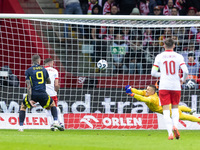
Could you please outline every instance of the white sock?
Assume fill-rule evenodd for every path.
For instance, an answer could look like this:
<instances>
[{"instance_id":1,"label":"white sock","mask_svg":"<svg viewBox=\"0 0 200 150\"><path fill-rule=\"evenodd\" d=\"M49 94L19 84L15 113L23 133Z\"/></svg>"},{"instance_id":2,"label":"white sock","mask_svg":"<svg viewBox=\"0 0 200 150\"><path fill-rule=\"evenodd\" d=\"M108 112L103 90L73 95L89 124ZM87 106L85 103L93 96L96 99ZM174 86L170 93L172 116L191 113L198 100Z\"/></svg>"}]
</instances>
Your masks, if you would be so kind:
<instances>
[{"instance_id":1,"label":"white sock","mask_svg":"<svg viewBox=\"0 0 200 150\"><path fill-rule=\"evenodd\" d=\"M57 108L58 119L59 123L63 123L61 115L60 108L59 107L55 107Z\"/></svg>"},{"instance_id":2,"label":"white sock","mask_svg":"<svg viewBox=\"0 0 200 150\"><path fill-rule=\"evenodd\" d=\"M49 125L52 125L53 123L53 118L51 112L51 110L46 110L46 114L48 119Z\"/></svg>"},{"instance_id":3,"label":"white sock","mask_svg":"<svg viewBox=\"0 0 200 150\"><path fill-rule=\"evenodd\" d=\"M179 113L178 108L173 108L172 111L172 118L173 124L177 129L178 127L179 117Z\"/></svg>"},{"instance_id":4,"label":"white sock","mask_svg":"<svg viewBox=\"0 0 200 150\"><path fill-rule=\"evenodd\" d=\"M170 110L163 110L163 116L165 123L168 133L169 137L172 133L173 135L172 128L172 119L170 117Z\"/></svg>"}]
</instances>

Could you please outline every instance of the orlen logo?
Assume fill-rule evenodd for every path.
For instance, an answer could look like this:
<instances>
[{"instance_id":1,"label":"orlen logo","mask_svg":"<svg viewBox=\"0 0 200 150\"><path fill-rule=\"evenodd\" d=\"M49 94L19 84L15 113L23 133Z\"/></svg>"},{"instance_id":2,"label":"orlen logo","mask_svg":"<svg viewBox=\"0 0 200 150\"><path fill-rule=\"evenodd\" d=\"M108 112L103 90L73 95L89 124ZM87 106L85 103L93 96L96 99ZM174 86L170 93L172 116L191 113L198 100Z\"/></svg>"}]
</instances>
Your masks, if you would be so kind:
<instances>
[{"instance_id":1,"label":"orlen logo","mask_svg":"<svg viewBox=\"0 0 200 150\"><path fill-rule=\"evenodd\" d=\"M48 122L47 117L26 117L24 125L48 125ZM19 124L19 118L17 117L10 117L9 116L8 121L11 125L15 125Z\"/></svg>"},{"instance_id":2,"label":"orlen logo","mask_svg":"<svg viewBox=\"0 0 200 150\"><path fill-rule=\"evenodd\" d=\"M0 121L4 121L5 120L1 117L0 116Z\"/></svg>"},{"instance_id":3,"label":"orlen logo","mask_svg":"<svg viewBox=\"0 0 200 150\"><path fill-rule=\"evenodd\" d=\"M93 124L89 121L92 120L95 122L99 122L94 116L90 115L86 115L79 121L82 122L86 123L89 127L93 129Z\"/></svg>"}]
</instances>

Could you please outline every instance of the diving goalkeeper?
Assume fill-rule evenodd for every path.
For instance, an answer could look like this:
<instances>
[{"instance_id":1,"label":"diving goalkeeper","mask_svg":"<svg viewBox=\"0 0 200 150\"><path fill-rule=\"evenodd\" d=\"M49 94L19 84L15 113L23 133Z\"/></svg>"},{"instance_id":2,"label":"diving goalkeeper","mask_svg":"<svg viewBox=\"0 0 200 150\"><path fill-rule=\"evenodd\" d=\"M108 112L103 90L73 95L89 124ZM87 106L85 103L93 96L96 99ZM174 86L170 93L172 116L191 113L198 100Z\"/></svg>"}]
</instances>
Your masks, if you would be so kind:
<instances>
[{"instance_id":1,"label":"diving goalkeeper","mask_svg":"<svg viewBox=\"0 0 200 150\"><path fill-rule=\"evenodd\" d=\"M149 85L146 90L138 90L134 88L133 88L129 85L128 84L125 88L127 94L133 97L139 101L144 102L148 106L151 111L156 112L162 114L163 114L163 110L162 106L159 105L159 98L156 92L156 86L154 85ZM182 106L178 106L179 114L179 119L182 120L186 120L194 122L199 122L200 124L200 118L198 118L192 115L189 115L192 114L192 113L196 111L189 108L190 107ZM181 112L187 112L191 114L189 114L185 114Z\"/></svg>"}]
</instances>

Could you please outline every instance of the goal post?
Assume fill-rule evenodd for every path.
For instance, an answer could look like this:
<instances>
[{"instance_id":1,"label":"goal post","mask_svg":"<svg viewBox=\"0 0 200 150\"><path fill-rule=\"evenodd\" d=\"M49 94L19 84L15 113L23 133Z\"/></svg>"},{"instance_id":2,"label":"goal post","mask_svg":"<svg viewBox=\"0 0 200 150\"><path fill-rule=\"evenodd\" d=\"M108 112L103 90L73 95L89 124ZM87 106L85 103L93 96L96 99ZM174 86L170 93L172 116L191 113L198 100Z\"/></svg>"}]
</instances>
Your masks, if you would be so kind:
<instances>
[{"instance_id":1,"label":"goal post","mask_svg":"<svg viewBox=\"0 0 200 150\"><path fill-rule=\"evenodd\" d=\"M200 60L200 18L196 16L123 16L101 15L51 15L29 14L0 14L0 100L0 113L18 113L20 104L26 91L25 80L25 70L31 66L31 56L38 53L42 59L42 66L45 58L52 57L55 62L55 67L59 73L60 88L58 94L58 104L64 117L65 129L163 129L161 116L151 111L145 103L136 100L126 94L124 89L126 85L130 85L135 88L142 90L151 84L155 85L158 79L151 76L150 72L156 55L163 51L163 42L168 37L172 37L176 43L175 51L183 55L186 62L188 63L188 54L192 52L195 54L194 59L194 63L190 64L193 68L191 69L193 73L187 81L182 87L181 104L196 109L196 117L200 112L199 69L195 68L193 64L198 64ZM198 123L184 122L180 122L181 129L200 129ZM101 59L105 59L108 63L108 69L101 71L98 69L96 63ZM45 113L39 106L33 109L29 109L27 113ZM193 84L187 84L190 80Z\"/></svg>"}]
</instances>

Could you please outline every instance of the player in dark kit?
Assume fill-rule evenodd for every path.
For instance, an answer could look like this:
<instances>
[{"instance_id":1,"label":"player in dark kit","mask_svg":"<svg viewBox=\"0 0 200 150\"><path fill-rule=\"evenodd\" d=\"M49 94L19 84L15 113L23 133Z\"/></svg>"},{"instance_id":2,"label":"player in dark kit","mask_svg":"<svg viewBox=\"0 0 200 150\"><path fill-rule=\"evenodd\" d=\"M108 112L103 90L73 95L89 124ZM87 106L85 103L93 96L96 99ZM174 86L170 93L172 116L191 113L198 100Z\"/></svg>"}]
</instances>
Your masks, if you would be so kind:
<instances>
[{"instance_id":1,"label":"player in dark kit","mask_svg":"<svg viewBox=\"0 0 200 150\"><path fill-rule=\"evenodd\" d=\"M54 127L58 128L60 131L64 131L64 130L58 122L57 111L56 106L54 102L51 98L46 92L46 84L50 84L51 82L47 70L41 66L40 65L41 60L39 55L34 55L33 54L32 59L33 66L27 69L25 73L26 79L27 89L27 93L28 93L23 100L22 104L21 105L19 116L20 127L18 131L23 131L23 125L25 117L25 112L27 107L28 108L36 107L35 103L39 102L39 103L43 108L47 109L51 109L51 112L54 119Z\"/></svg>"}]
</instances>

